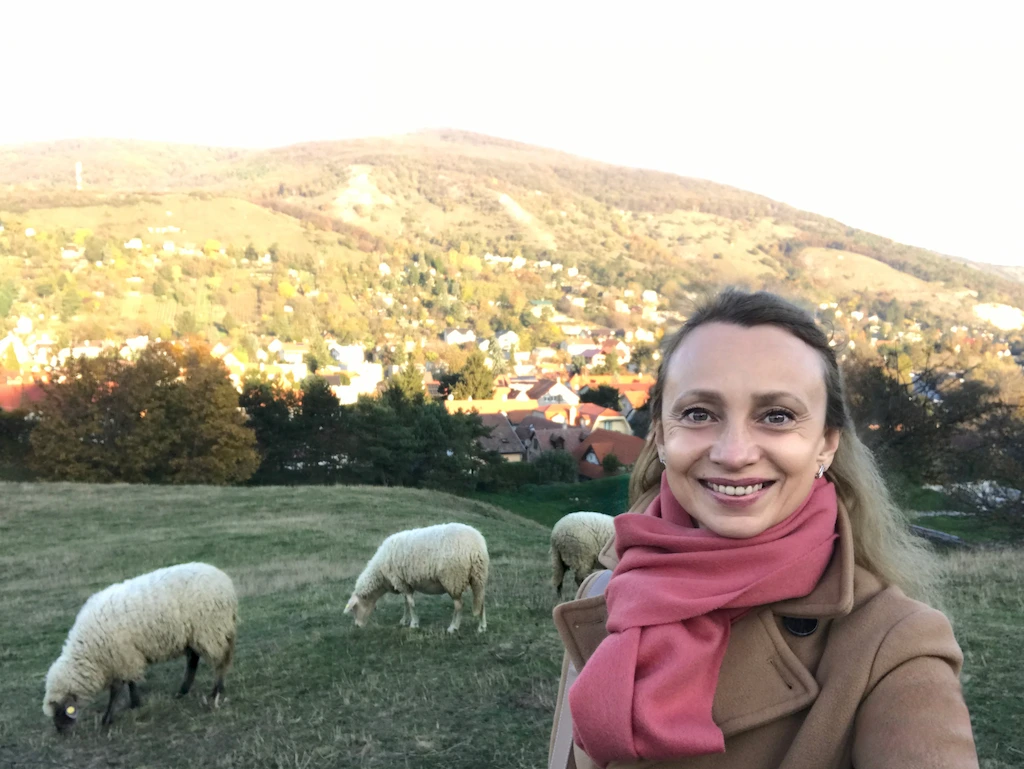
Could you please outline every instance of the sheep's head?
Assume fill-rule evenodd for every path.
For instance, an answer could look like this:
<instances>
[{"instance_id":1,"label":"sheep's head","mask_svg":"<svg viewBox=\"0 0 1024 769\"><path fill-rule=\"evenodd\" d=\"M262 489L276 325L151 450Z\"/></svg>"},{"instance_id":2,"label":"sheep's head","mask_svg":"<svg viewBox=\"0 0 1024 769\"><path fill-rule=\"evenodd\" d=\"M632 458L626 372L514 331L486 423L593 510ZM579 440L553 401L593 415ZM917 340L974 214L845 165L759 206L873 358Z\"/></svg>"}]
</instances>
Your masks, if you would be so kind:
<instances>
[{"instance_id":1,"label":"sheep's head","mask_svg":"<svg viewBox=\"0 0 1024 769\"><path fill-rule=\"evenodd\" d=\"M353 616L355 621L356 626L361 628L365 626L369 617L374 609L376 601L372 601L353 594L349 600L343 612Z\"/></svg>"},{"instance_id":2,"label":"sheep's head","mask_svg":"<svg viewBox=\"0 0 1024 769\"><path fill-rule=\"evenodd\" d=\"M52 709L52 714L54 725L58 733L64 734L69 732L76 725L78 716L78 708L77 697L72 694L66 696L59 702L52 702L48 703L49 708Z\"/></svg>"}]
</instances>

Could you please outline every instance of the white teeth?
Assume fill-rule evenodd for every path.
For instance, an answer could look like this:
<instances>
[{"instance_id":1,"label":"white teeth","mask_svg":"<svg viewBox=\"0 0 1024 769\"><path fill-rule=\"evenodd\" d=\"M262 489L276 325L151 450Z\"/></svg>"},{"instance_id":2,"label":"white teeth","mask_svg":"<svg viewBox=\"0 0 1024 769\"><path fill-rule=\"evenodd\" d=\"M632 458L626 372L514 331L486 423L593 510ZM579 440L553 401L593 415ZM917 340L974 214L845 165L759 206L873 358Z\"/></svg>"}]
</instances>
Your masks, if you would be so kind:
<instances>
[{"instance_id":1,"label":"white teeth","mask_svg":"<svg viewBox=\"0 0 1024 769\"><path fill-rule=\"evenodd\" d=\"M746 496L761 490L765 485L761 483L744 487L719 485L714 483L708 482L708 486L714 491L731 496Z\"/></svg>"}]
</instances>

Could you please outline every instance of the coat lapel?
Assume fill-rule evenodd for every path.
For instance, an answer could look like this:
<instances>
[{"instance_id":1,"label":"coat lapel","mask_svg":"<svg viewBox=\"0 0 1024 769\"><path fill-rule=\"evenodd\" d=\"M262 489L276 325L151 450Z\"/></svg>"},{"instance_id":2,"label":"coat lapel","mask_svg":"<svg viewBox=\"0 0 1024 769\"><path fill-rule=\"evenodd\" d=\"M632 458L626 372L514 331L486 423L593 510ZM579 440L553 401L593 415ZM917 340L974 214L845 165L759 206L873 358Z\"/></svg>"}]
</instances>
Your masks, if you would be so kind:
<instances>
[{"instance_id":1,"label":"coat lapel","mask_svg":"<svg viewBox=\"0 0 1024 769\"><path fill-rule=\"evenodd\" d=\"M803 710L814 702L820 690L814 677L790 646L780 629L776 617L792 617L828 619L849 613L853 606L854 557L849 519L841 502L837 523L839 538L833 558L815 589L807 596L778 603L748 614L733 624L713 703L712 716L727 738ZM560 604L554 611L555 624L574 668L580 671L606 635L607 609L603 594ZM600 561L611 569L617 564L613 540L601 553ZM606 585L610 572L603 576Z\"/></svg>"}]
</instances>

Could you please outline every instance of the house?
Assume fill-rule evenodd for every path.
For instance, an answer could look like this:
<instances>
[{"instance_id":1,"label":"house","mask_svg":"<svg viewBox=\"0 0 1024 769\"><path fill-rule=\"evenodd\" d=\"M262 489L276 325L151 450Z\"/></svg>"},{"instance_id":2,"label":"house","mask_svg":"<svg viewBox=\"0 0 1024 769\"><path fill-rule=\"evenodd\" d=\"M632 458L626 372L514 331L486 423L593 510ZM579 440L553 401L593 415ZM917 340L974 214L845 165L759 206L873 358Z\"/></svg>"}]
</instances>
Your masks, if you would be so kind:
<instances>
[{"instance_id":1,"label":"house","mask_svg":"<svg viewBox=\"0 0 1024 769\"><path fill-rule=\"evenodd\" d=\"M547 300L530 300L530 313L537 318L541 318L545 309L549 310L553 314L555 309L553 303Z\"/></svg>"},{"instance_id":2,"label":"house","mask_svg":"<svg viewBox=\"0 0 1024 769\"><path fill-rule=\"evenodd\" d=\"M576 424L591 431L600 430L615 432L632 436L632 430L627 420L621 413L597 404L585 403L579 406Z\"/></svg>"},{"instance_id":3,"label":"house","mask_svg":"<svg viewBox=\"0 0 1024 769\"><path fill-rule=\"evenodd\" d=\"M645 374L635 374L621 373L612 375L578 374L569 380L568 385L574 390L581 393L585 392L589 389L595 389L602 385L608 385L622 391L626 389L650 389L656 381L652 376Z\"/></svg>"},{"instance_id":4,"label":"house","mask_svg":"<svg viewBox=\"0 0 1024 769\"><path fill-rule=\"evenodd\" d=\"M599 349L595 348L591 348L582 353L586 366L599 368L606 365L607 359L606 353Z\"/></svg>"},{"instance_id":5,"label":"house","mask_svg":"<svg viewBox=\"0 0 1024 769\"><path fill-rule=\"evenodd\" d=\"M447 329L443 335L443 340L446 344L453 345L458 345L476 342L476 333L471 329L465 328Z\"/></svg>"},{"instance_id":6,"label":"house","mask_svg":"<svg viewBox=\"0 0 1024 769\"><path fill-rule=\"evenodd\" d=\"M507 352L514 346L519 345L519 335L510 329L496 336L496 342L501 350Z\"/></svg>"},{"instance_id":7,"label":"house","mask_svg":"<svg viewBox=\"0 0 1024 769\"><path fill-rule=\"evenodd\" d=\"M123 244L123 247L128 250L142 250L143 244L140 238L133 238Z\"/></svg>"},{"instance_id":8,"label":"house","mask_svg":"<svg viewBox=\"0 0 1024 769\"><path fill-rule=\"evenodd\" d=\"M552 404L545 406L539 406L533 410L532 416L543 418L555 423L562 424L569 426L576 426L578 423L578 406L571 404Z\"/></svg>"},{"instance_id":9,"label":"house","mask_svg":"<svg viewBox=\"0 0 1024 769\"><path fill-rule=\"evenodd\" d=\"M549 451L557 450L572 451L585 439L586 432L583 428L554 422L543 418L532 415L521 420L516 427L516 433L526 448L527 454L527 461L534 461L542 454Z\"/></svg>"},{"instance_id":10,"label":"house","mask_svg":"<svg viewBox=\"0 0 1024 769\"><path fill-rule=\"evenodd\" d=\"M620 411L628 420L633 411L642 408L649 401L649 391L645 390L629 390L625 391L620 391L619 401Z\"/></svg>"},{"instance_id":11,"label":"house","mask_svg":"<svg viewBox=\"0 0 1024 769\"><path fill-rule=\"evenodd\" d=\"M64 246L63 247L61 253L62 259L75 260L84 257L84 250L78 246L73 244L69 244Z\"/></svg>"},{"instance_id":12,"label":"house","mask_svg":"<svg viewBox=\"0 0 1024 769\"><path fill-rule=\"evenodd\" d=\"M16 384L7 384L0 382L0 410L7 411L12 411L24 408L29 408L32 404L40 402L46 396L39 383L33 381L28 383Z\"/></svg>"},{"instance_id":13,"label":"house","mask_svg":"<svg viewBox=\"0 0 1024 769\"><path fill-rule=\"evenodd\" d=\"M309 354L309 346L302 344L283 344L279 352L279 357L282 362L294 365L302 364L306 355Z\"/></svg>"},{"instance_id":14,"label":"house","mask_svg":"<svg viewBox=\"0 0 1024 769\"><path fill-rule=\"evenodd\" d=\"M480 417L483 426L490 431L488 435L478 438L478 442L484 450L498 452L506 462L522 462L527 460L527 450L506 415L499 413L497 414L485 414Z\"/></svg>"},{"instance_id":15,"label":"house","mask_svg":"<svg viewBox=\"0 0 1024 769\"><path fill-rule=\"evenodd\" d=\"M544 406L555 404L568 404L575 405L579 404L579 396L558 379L542 379L525 392L528 398L537 401L539 405Z\"/></svg>"},{"instance_id":16,"label":"house","mask_svg":"<svg viewBox=\"0 0 1024 769\"><path fill-rule=\"evenodd\" d=\"M607 357L613 350L616 354L619 362L624 364L629 362L631 357L631 347L622 340L613 341L609 340L603 344L601 350Z\"/></svg>"},{"instance_id":17,"label":"house","mask_svg":"<svg viewBox=\"0 0 1024 769\"><path fill-rule=\"evenodd\" d=\"M354 368L362 364L365 359L365 355L363 347L359 345L345 345L331 344L328 349L331 357L341 368L346 370Z\"/></svg>"},{"instance_id":18,"label":"house","mask_svg":"<svg viewBox=\"0 0 1024 769\"><path fill-rule=\"evenodd\" d=\"M659 299L657 292L653 290L644 290L641 295L642 302L646 304L658 305Z\"/></svg>"},{"instance_id":19,"label":"house","mask_svg":"<svg viewBox=\"0 0 1024 769\"><path fill-rule=\"evenodd\" d=\"M591 432L572 452L578 463L578 470L581 480L591 480L607 477L603 464L609 455L614 455L624 469L631 468L638 458L644 446L644 440L631 435L626 435L616 432L599 429Z\"/></svg>"},{"instance_id":20,"label":"house","mask_svg":"<svg viewBox=\"0 0 1024 769\"><path fill-rule=\"evenodd\" d=\"M508 414L511 409L533 412L537 407L537 403L533 401L515 401L486 399L476 400L457 400L450 398L443 401L448 413L456 413L460 411L468 413L476 412L482 414Z\"/></svg>"}]
</instances>

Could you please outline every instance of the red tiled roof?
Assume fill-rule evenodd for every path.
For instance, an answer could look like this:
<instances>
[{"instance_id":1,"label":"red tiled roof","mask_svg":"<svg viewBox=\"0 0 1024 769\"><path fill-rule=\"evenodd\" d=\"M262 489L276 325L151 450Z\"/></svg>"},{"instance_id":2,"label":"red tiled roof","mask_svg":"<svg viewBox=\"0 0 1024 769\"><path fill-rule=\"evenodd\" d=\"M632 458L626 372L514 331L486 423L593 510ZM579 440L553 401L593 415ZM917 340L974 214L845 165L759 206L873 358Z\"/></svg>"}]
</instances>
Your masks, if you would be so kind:
<instances>
[{"instance_id":1,"label":"red tiled roof","mask_svg":"<svg viewBox=\"0 0 1024 769\"><path fill-rule=\"evenodd\" d=\"M11 411L27 407L42 400L45 394L39 384L33 382L28 384L19 385L15 384L0 384L0 408L6 411Z\"/></svg>"},{"instance_id":2,"label":"red tiled roof","mask_svg":"<svg viewBox=\"0 0 1024 769\"><path fill-rule=\"evenodd\" d=\"M584 459L591 447L600 463L610 454L614 454L624 466L630 466L635 463L644 445L644 440L638 437L601 429L597 429L591 432L583 442L577 447L572 452L578 463L580 475L590 478L599 478L604 477L604 470L600 464L596 465L588 462Z\"/></svg>"}]
</instances>

